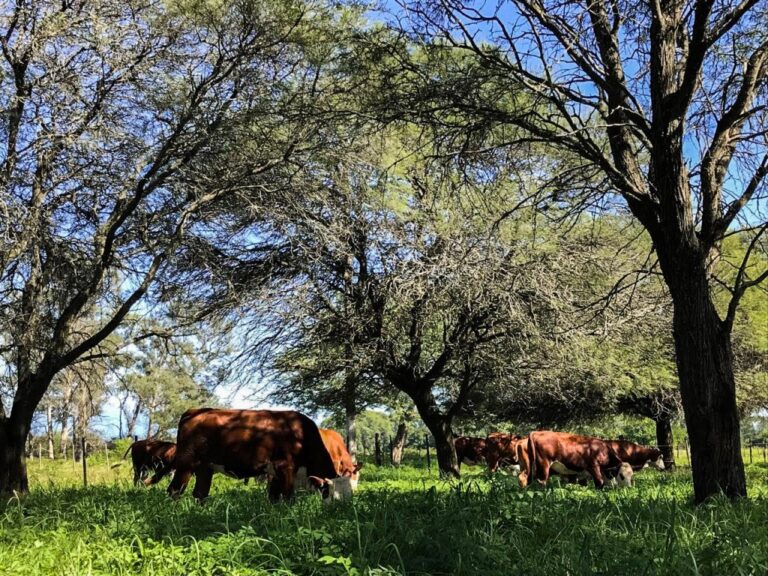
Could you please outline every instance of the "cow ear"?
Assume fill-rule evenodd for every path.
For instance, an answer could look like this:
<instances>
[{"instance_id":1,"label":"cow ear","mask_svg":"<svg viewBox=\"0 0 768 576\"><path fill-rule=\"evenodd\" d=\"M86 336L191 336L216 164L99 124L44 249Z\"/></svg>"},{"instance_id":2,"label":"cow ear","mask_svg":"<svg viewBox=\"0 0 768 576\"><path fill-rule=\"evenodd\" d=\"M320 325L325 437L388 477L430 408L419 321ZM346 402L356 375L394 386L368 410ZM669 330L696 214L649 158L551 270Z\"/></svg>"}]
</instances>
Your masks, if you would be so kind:
<instances>
[{"instance_id":1,"label":"cow ear","mask_svg":"<svg viewBox=\"0 0 768 576\"><path fill-rule=\"evenodd\" d=\"M309 482L313 485L314 488L319 489L326 485L328 481L326 479L315 476L309 476L308 478Z\"/></svg>"}]
</instances>

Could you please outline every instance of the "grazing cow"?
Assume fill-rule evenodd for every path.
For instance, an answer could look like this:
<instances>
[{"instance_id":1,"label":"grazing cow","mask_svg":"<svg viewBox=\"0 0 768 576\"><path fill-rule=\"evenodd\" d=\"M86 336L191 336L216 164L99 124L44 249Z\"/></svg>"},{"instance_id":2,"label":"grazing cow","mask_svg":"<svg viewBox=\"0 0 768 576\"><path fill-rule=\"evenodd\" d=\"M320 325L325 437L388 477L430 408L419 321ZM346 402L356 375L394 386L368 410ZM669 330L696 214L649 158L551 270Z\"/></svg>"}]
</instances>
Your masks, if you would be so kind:
<instances>
[{"instance_id":1,"label":"grazing cow","mask_svg":"<svg viewBox=\"0 0 768 576\"><path fill-rule=\"evenodd\" d=\"M173 470L173 462L176 450L176 443L147 439L134 442L129 447L123 457L124 460L130 451L134 474L134 485L144 484L146 486L154 485ZM146 478L150 472L154 472L153 478Z\"/></svg>"},{"instance_id":2,"label":"grazing cow","mask_svg":"<svg viewBox=\"0 0 768 576\"><path fill-rule=\"evenodd\" d=\"M527 444L527 438L522 436L496 432L489 434L485 441L486 449L486 460L489 471L494 472L501 466L511 466L514 473L523 475L528 467ZM520 476L522 486L524 486L523 480L527 476Z\"/></svg>"},{"instance_id":3,"label":"grazing cow","mask_svg":"<svg viewBox=\"0 0 768 576\"><path fill-rule=\"evenodd\" d=\"M644 446L625 440L611 440L606 442L614 451L621 460L630 464L635 472L649 465L658 470L664 470L665 466L662 452L657 448Z\"/></svg>"},{"instance_id":4,"label":"grazing cow","mask_svg":"<svg viewBox=\"0 0 768 576\"><path fill-rule=\"evenodd\" d=\"M609 444L597 438L566 433L547 431L537 431L529 434L528 441L528 455L530 462L527 477L536 479L540 484L545 485L552 471L564 476L578 475L583 472L590 473L598 490L604 486L603 471L612 468L618 469L622 462Z\"/></svg>"},{"instance_id":5,"label":"grazing cow","mask_svg":"<svg viewBox=\"0 0 768 576\"><path fill-rule=\"evenodd\" d=\"M486 440L482 438L468 437L461 436L456 438L454 443L459 467L463 463L467 465L478 465L486 462Z\"/></svg>"},{"instance_id":6,"label":"grazing cow","mask_svg":"<svg viewBox=\"0 0 768 576\"><path fill-rule=\"evenodd\" d=\"M208 496L214 472L221 472L236 478L256 477L265 474L272 476L268 491L271 501L293 496L296 471L303 467L311 484L320 490L325 499L330 498L337 475L333 462L324 445L317 425L305 415L295 411L233 410L204 408L187 410L179 421L175 464L176 474L168 489L169 494L175 497L181 494L193 473L196 479L193 495L200 501Z\"/></svg>"},{"instance_id":7,"label":"grazing cow","mask_svg":"<svg viewBox=\"0 0 768 576\"><path fill-rule=\"evenodd\" d=\"M320 428L319 431L323 442L333 462L335 470L339 477L348 477L351 490L356 490L359 482L359 472L363 464L358 464L353 461L346 447L343 437L337 432L333 430ZM336 494L344 491L340 488L333 493ZM344 483L339 481L339 486Z\"/></svg>"}]
</instances>

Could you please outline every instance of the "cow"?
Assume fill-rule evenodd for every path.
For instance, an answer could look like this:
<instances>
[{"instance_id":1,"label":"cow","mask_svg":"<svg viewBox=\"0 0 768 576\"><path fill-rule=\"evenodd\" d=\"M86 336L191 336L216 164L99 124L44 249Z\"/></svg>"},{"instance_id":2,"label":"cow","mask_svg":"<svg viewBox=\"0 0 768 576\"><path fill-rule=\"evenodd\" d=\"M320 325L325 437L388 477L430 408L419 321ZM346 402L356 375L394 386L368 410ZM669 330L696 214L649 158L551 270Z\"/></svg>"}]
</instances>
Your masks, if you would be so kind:
<instances>
[{"instance_id":1,"label":"cow","mask_svg":"<svg viewBox=\"0 0 768 576\"><path fill-rule=\"evenodd\" d=\"M662 452L657 448L644 446L625 440L608 440L606 442L614 451L621 460L630 464L635 472L647 466L650 466L658 470L664 470L665 466Z\"/></svg>"},{"instance_id":2,"label":"cow","mask_svg":"<svg viewBox=\"0 0 768 576\"><path fill-rule=\"evenodd\" d=\"M141 484L147 486L154 485L174 469L173 463L176 450L176 444L172 442L146 439L137 441L130 445L123 457L124 460L130 451L134 474L133 483L137 486ZM153 478L146 478L150 472L154 472Z\"/></svg>"},{"instance_id":3,"label":"cow","mask_svg":"<svg viewBox=\"0 0 768 576\"><path fill-rule=\"evenodd\" d=\"M236 410L201 408L187 410L181 417L178 427L175 476L168 488L169 495L176 498L182 493L193 474L196 478L193 496L200 502L209 495L213 474L217 471L239 479L264 475L271 477L268 490L270 500L289 499L293 496L296 471L305 468L309 483L320 491L326 501L335 495L333 484L338 477L332 460L324 444L317 426L309 417L296 411ZM340 487L350 482L339 482Z\"/></svg>"},{"instance_id":4,"label":"cow","mask_svg":"<svg viewBox=\"0 0 768 576\"><path fill-rule=\"evenodd\" d=\"M527 445L527 438L522 436L496 432L489 434L485 441L486 451L486 460L489 471L494 472L501 466L511 466L515 474L524 474L528 466ZM520 478L522 484L526 476L522 475Z\"/></svg>"},{"instance_id":5,"label":"cow","mask_svg":"<svg viewBox=\"0 0 768 576\"><path fill-rule=\"evenodd\" d=\"M356 490L359 482L359 472L363 464L354 463L346 447L343 437L337 432L333 430L320 428L319 431L323 442L333 462L336 472L339 477L346 477L350 478L350 486L351 490ZM339 486L344 482L338 482Z\"/></svg>"},{"instance_id":6,"label":"cow","mask_svg":"<svg viewBox=\"0 0 768 576\"><path fill-rule=\"evenodd\" d=\"M622 462L610 445L602 440L594 437L551 431L538 431L529 433L527 450L529 463L526 475L528 479L534 478L541 484L545 486L552 471L562 476L577 476L584 472L592 476L596 487L601 490L605 483L603 472L612 469L619 469Z\"/></svg>"},{"instance_id":7,"label":"cow","mask_svg":"<svg viewBox=\"0 0 768 576\"><path fill-rule=\"evenodd\" d=\"M486 462L486 440L482 438L468 437L460 436L455 439L454 443L458 461L459 469L462 463L469 465L478 465Z\"/></svg>"}]
</instances>

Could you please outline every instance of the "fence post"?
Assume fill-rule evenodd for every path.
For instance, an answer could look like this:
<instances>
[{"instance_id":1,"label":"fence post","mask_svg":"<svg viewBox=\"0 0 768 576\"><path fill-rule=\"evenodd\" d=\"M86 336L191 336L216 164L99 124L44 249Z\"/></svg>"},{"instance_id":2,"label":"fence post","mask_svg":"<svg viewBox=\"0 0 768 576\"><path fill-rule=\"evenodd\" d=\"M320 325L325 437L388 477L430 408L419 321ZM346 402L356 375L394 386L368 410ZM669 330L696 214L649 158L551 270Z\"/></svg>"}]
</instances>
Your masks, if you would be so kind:
<instances>
[{"instance_id":1,"label":"fence post","mask_svg":"<svg viewBox=\"0 0 768 576\"><path fill-rule=\"evenodd\" d=\"M689 450L688 439L686 438L684 446L685 448L686 456L688 461L688 465L691 466L691 462Z\"/></svg>"},{"instance_id":2,"label":"fence post","mask_svg":"<svg viewBox=\"0 0 768 576\"><path fill-rule=\"evenodd\" d=\"M754 463L753 462L752 446L752 442L750 441L748 444L749 452L749 456L750 464Z\"/></svg>"},{"instance_id":3,"label":"fence post","mask_svg":"<svg viewBox=\"0 0 768 576\"><path fill-rule=\"evenodd\" d=\"M393 465L394 464L393 459L393 441L392 436L393 435L389 434L389 460L391 465Z\"/></svg>"},{"instance_id":4,"label":"fence post","mask_svg":"<svg viewBox=\"0 0 768 576\"><path fill-rule=\"evenodd\" d=\"M380 435L377 431L374 436L375 444L375 462L377 466L382 466L382 458L380 440Z\"/></svg>"},{"instance_id":5,"label":"fence post","mask_svg":"<svg viewBox=\"0 0 768 576\"><path fill-rule=\"evenodd\" d=\"M87 475L87 466L86 462L87 458L86 451L86 441L84 435L81 439L82 458L83 478L83 484L86 488L88 486Z\"/></svg>"},{"instance_id":6,"label":"fence post","mask_svg":"<svg viewBox=\"0 0 768 576\"><path fill-rule=\"evenodd\" d=\"M766 461L766 442L764 441L762 445L763 451L763 458L764 464Z\"/></svg>"},{"instance_id":7,"label":"fence post","mask_svg":"<svg viewBox=\"0 0 768 576\"><path fill-rule=\"evenodd\" d=\"M425 433L425 439L426 457L428 472L431 471L431 459L430 454L429 435Z\"/></svg>"},{"instance_id":8,"label":"fence post","mask_svg":"<svg viewBox=\"0 0 768 576\"><path fill-rule=\"evenodd\" d=\"M111 468L110 467L109 453L108 442L105 441L104 447L106 460L107 469Z\"/></svg>"}]
</instances>

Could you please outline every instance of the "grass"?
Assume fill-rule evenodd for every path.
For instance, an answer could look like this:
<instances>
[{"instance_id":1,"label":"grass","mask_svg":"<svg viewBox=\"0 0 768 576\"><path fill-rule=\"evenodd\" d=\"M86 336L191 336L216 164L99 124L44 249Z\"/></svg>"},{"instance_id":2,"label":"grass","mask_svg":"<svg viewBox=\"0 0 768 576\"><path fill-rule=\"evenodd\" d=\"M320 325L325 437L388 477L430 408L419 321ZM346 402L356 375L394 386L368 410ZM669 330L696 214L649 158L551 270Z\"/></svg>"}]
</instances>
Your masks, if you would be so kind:
<instances>
[{"instance_id":1,"label":"grass","mask_svg":"<svg viewBox=\"0 0 768 576\"><path fill-rule=\"evenodd\" d=\"M188 495L177 502L169 501L161 487L137 490L130 485L128 464L111 470L102 459L90 460L88 489L81 486L81 470L68 462L31 462L32 494L0 504L0 575L166 575L357 574L430 574L537 575L626 574L715 575L768 574L768 466L749 466L750 500L733 504L719 498L701 507L692 506L690 480L685 470L670 475L647 471L638 474L636 488L601 492L575 485L539 490L519 491L513 478L499 475L490 478L475 468L459 483L442 482L418 467L378 468L368 464L355 500L326 507L315 496L301 496L292 504L269 505L263 484L244 485L216 475L213 495L205 505L197 506Z\"/></svg>"}]
</instances>

